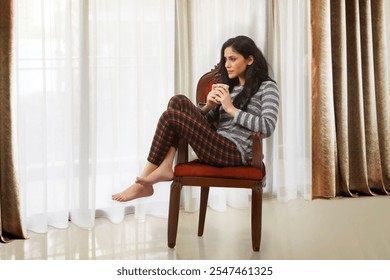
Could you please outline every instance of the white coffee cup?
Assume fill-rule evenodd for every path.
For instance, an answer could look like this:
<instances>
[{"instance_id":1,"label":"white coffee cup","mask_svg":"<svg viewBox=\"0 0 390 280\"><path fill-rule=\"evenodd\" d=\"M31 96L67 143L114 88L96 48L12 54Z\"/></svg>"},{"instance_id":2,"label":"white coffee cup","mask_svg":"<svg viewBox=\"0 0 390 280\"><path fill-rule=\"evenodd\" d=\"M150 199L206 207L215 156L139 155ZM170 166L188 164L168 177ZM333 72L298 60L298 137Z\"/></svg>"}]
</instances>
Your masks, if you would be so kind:
<instances>
[{"instance_id":1,"label":"white coffee cup","mask_svg":"<svg viewBox=\"0 0 390 280\"><path fill-rule=\"evenodd\" d=\"M228 90L229 89L229 85L220 83L216 84L214 84L213 87L213 89L215 89L219 87L222 87L227 89Z\"/></svg>"}]
</instances>

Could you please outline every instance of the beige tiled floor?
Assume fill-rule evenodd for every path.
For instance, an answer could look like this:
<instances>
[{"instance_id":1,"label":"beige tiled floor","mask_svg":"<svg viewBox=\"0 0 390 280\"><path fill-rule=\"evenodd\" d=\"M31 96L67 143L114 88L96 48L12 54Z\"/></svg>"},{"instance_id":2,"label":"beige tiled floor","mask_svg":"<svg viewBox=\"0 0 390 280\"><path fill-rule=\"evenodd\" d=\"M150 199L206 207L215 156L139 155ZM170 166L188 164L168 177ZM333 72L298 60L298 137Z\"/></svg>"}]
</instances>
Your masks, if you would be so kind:
<instances>
[{"instance_id":1,"label":"beige tiled floor","mask_svg":"<svg viewBox=\"0 0 390 280\"><path fill-rule=\"evenodd\" d=\"M66 230L52 229L46 234L29 233L30 239L23 241L14 241L8 244L0 244L0 259L99 259L103 260L134 259L188 259L271 259L275 260L292 259L352 259L385 259L390 260L390 225L389 221L390 205L390 197L369 197L306 201L299 199L284 203L271 199L265 199L263 205L263 223L261 252L253 252L251 248L250 229L250 209L241 210L229 208L226 212L221 213L208 209L204 237L197 237L197 213L189 213L181 212L176 249L169 249L166 244L167 220L148 216L143 223L136 221L133 215L128 215L122 223L114 224L106 219L97 219L95 228L88 230L72 225Z\"/></svg>"}]
</instances>

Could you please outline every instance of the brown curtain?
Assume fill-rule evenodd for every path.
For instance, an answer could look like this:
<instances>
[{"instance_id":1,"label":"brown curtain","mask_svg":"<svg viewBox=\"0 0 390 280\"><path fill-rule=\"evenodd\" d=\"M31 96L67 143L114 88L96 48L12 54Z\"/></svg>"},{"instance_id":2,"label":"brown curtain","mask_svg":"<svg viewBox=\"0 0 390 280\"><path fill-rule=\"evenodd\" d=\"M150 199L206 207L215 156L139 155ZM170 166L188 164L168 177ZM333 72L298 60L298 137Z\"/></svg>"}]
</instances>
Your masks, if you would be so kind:
<instances>
[{"instance_id":1,"label":"brown curtain","mask_svg":"<svg viewBox=\"0 0 390 280\"><path fill-rule=\"evenodd\" d=\"M13 239L25 238L21 223L18 188L15 177L12 152L11 116L10 96L11 78L12 22L12 0L0 0L0 90L0 242L7 242Z\"/></svg>"},{"instance_id":2,"label":"brown curtain","mask_svg":"<svg viewBox=\"0 0 390 280\"><path fill-rule=\"evenodd\" d=\"M312 191L313 197L325 197L388 194L390 190L390 112L389 89L387 79L387 56L383 0L311 0L312 68L312 137L313 156Z\"/></svg>"}]
</instances>

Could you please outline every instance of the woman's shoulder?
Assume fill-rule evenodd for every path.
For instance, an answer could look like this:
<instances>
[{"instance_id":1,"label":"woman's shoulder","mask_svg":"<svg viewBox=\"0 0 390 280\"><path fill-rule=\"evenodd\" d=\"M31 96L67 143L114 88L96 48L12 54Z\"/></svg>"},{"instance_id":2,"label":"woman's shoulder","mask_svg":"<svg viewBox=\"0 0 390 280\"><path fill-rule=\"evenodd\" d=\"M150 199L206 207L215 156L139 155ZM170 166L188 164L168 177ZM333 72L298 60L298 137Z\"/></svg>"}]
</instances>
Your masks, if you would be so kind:
<instances>
[{"instance_id":1,"label":"woman's shoulder","mask_svg":"<svg viewBox=\"0 0 390 280\"><path fill-rule=\"evenodd\" d=\"M278 90L278 87L276 82L272 80L265 80L267 81L263 81L260 87L260 89L273 89L271 88Z\"/></svg>"},{"instance_id":2,"label":"woman's shoulder","mask_svg":"<svg viewBox=\"0 0 390 280\"><path fill-rule=\"evenodd\" d=\"M268 81L263 81L257 93L259 95L261 95L265 93L273 93L277 95L279 94L279 92L278 87L276 82L272 80L266 80Z\"/></svg>"}]
</instances>

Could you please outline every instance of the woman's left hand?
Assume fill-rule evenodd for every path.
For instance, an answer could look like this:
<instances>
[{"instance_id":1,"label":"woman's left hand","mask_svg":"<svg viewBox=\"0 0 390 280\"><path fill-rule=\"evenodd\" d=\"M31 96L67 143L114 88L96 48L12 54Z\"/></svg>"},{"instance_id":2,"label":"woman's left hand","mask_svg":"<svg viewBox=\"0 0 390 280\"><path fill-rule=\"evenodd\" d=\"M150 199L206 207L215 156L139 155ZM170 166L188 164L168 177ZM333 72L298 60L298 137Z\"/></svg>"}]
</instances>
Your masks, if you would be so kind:
<instances>
[{"instance_id":1,"label":"woman's left hand","mask_svg":"<svg viewBox=\"0 0 390 280\"><path fill-rule=\"evenodd\" d=\"M232 102L228 88L224 85L216 84L214 88L214 89L218 91L216 95L217 95L216 100L221 104L223 108L229 115L234 116L237 111L237 108L235 108Z\"/></svg>"}]
</instances>

